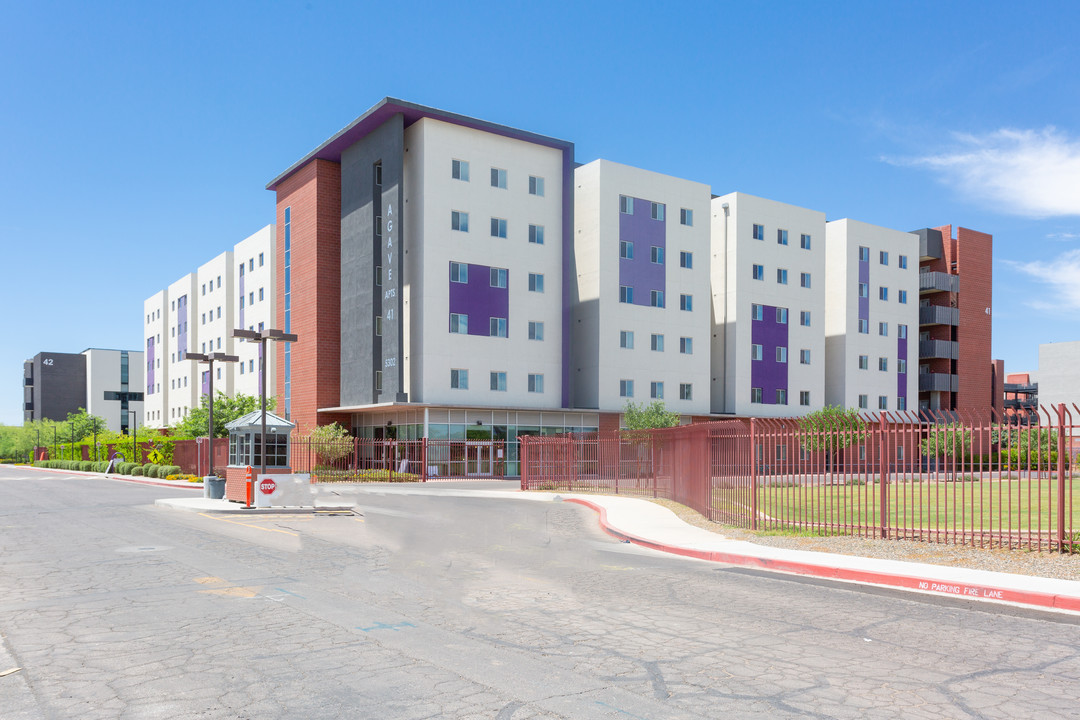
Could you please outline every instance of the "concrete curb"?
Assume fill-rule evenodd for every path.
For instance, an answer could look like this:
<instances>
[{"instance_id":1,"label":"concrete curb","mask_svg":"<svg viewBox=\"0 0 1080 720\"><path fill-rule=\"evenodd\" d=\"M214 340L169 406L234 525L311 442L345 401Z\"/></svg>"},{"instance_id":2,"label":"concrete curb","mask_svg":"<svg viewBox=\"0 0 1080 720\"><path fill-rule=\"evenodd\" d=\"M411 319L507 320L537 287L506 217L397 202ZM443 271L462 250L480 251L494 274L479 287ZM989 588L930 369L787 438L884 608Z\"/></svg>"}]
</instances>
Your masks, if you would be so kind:
<instances>
[{"instance_id":1,"label":"concrete curb","mask_svg":"<svg viewBox=\"0 0 1080 720\"><path fill-rule=\"evenodd\" d=\"M582 498L562 498L566 502L577 503L598 512L601 528L613 537L663 552L710 561L777 572L906 590L939 596L956 597L979 601L1076 613L1080 613L1080 597L1046 592L1024 591L1006 587L962 582L944 583L938 580L910 575L845 568L720 551L692 549L643 538L616 528L608 520L606 507Z\"/></svg>"},{"instance_id":2,"label":"concrete curb","mask_svg":"<svg viewBox=\"0 0 1080 720\"><path fill-rule=\"evenodd\" d=\"M100 473L59 469L55 468L42 468L31 466L22 466L28 469L40 472L90 477L164 487L187 489L203 490L203 483L174 483L145 479L134 476L118 475L108 475Z\"/></svg>"}]
</instances>

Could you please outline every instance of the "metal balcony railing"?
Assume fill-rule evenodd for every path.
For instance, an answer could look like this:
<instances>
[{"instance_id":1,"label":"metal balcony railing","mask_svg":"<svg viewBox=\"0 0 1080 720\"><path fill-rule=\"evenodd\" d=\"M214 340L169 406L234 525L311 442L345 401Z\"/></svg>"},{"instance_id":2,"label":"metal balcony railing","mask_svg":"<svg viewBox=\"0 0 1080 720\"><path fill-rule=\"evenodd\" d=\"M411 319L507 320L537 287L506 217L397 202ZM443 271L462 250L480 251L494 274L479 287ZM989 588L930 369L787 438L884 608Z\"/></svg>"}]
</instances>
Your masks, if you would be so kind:
<instances>
[{"instance_id":1,"label":"metal balcony railing","mask_svg":"<svg viewBox=\"0 0 1080 720\"><path fill-rule=\"evenodd\" d=\"M955 326L959 324L959 314L957 308L942 306L924 306L919 308L919 321L920 325L927 325L942 324Z\"/></svg>"},{"instance_id":2,"label":"metal balcony railing","mask_svg":"<svg viewBox=\"0 0 1080 720\"><path fill-rule=\"evenodd\" d=\"M955 341L937 340L919 340L919 354L920 358L925 358L958 359L958 343Z\"/></svg>"},{"instance_id":3,"label":"metal balcony railing","mask_svg":"<svg viewBox=\"0 0 1080 720\"><path fill-rule=\"evenodd\" d=\"M959 388L958 376L954 374L936 373L921 373L919 376L919 392L957 392Z\"/></svg>"},{"instance_id":4,"label":"metal balcony railing","mask_svg":"<svg viewBox=\"0 0 1080 720\"><path fill-rule=\"evenodd\" d=\"M924 294L941 291L950 292L958 292L959 288L959 276L937 271L931 271L927 272L921 272L919 276L920 290L920 294Z\"/></svg>"}]
</instances>

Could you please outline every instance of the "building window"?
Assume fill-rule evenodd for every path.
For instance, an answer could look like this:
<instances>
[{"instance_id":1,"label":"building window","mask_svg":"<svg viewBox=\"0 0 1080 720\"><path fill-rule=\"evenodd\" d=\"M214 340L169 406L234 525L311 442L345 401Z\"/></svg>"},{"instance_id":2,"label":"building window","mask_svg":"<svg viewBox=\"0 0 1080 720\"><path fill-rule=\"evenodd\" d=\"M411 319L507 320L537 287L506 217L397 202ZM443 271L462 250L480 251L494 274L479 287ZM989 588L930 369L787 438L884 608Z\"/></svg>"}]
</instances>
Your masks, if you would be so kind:
<instances>
[{"instance_id":1,"label":"building window","mask_svg":"<svg viewBox=\"0 0 1080 720\"><path fill-rule=\"evenodd\" d=\"M757 321L763 321L763 306L759 304L752 304L752 320Z\"/></svg>"},{"instance_id":2,"label":"building window","mask_svg":"<svg viewBox=\"0 0 1080 720\"><path fill-rule=\"evenodd\" d=\"M862 409L866 409L868 406L868 396L865 394L859 394L858 397L858 408Z\"/></svg>"},{"instance_id":3,"label":"building window","mask_svg":"<svg viewBox=\"0 0 1080 720\"><path fill-rule=\"evenodd\" d=\"M505 169L491 168L491 186L494 187L503 189L507 189L507 172Z\"/></svg>"},{"instance_id":4,"label":"building window","mask_svg":"<svg viewBox=\"0 0 1080 720\"><path fill-rule=\"evenodd\" d=\"M869 287L868 283L862 283L860 282L858 286L858 292L860 298L869 298Z\"/></svg>"},{"instance_id":5,"label":"building window","mask_svg":"<svg viewBox=\"0 0 1080 720\"><path fill-rule=\"evenodd\" d=\"M245 274L245 264L246 263L242 262L239 265L239 274L242 278Z\"/></svg>"},{"instance_id":6,"label":"building window","mask_svg":"<svg viewBox=\"0 0 1080 720\"><path fill-rule=\"evenodd\" d=\"M906 397L897 397L897 411L906 411ZM902 445L898 450L903 450Z\"/></svg>"},{"instance_id":7,"label":"building window","mask_svg":"<svg viewBox=\"0 0 1080 720\"><path fill-rule=\"evenodd\" d=\"M782 346L777 346L775 354L776 362L781 363L787 363L787 348Z\"/></svg>"},{"instance_id":8,"label":"building window","mask_svg":"<svg viewBox=\"0 0 1080 720\"><path fill-rule=\"evenodd\" d=\"M861 334L868 334L869 330L868 329L868 319L859 319L858 323L858 332Z\"/></svg>"},{"instance_id":9,"label":"building window","mask_svg":"<svg viewBox=\"0 0 1080 720\"><path fill-rule=\"evenodd\" d=\"M898 264L899 268L903 269L907 269L907 257L901 254L898 258Z\"/></svg>"},{"instance_id":10,"label":"building window","mask_svg":"<svg viewBox=\"0 0 1080 720\"><path fill-rule=\"evenodd\" d=\"M860 262L869 262L869 255L870 255L868 247L860 246L858 249L858 256Z\"/></svg>"},{"instance_id":11,"label":"building window","mask_svg":"<svg viewBox=\"0 0 1080 720\"><path fill-rule=\"evenodd\" d=\"M530 321L528 324L528 339L542 341L544 338L544 322Z\"/></svg>"},{"instance_id":12,"label":"building window","mask_svg":"<svg viewBox=\"0 0 1080 720\"><path fill-rule=\"evenodd\" d=\"M528 392L535 393L544 393L544 378L543 374L528 374Z\"/></svg>"},{"instance_id":13,"label":"building window","mask_svg":"<svg viewBox=\"0 0 1080 720\"><path fill-rule=\"evenodd\" d=\"M241 375L245 374L245 367L243 363L240 363L239 369Z\"/></svg>"},{"instance_id":14,"label":"building window","mask_svg":"<svg viewBox=\"0 0 1080 720\"><path fill-rule=\"evenodd\" d=\"M898 300L900 304L907 304L907 294L906 290L898 290Z\"/></svg>"},{"instance_id":15,"label":"building window","mask_svg":"<svg viewBox=\"0 0 1080 720\"><path fill-rule=\"evenodd\" d=\"M787 324L788 320L788 309L786 308L776 307L776 324Z\"/></svg>"},{"instance_id":16,"label":"building window","mask_svg":"<svg viewBox=\"0 0 1080 720\"><path fill-rule=\"evenodd\" d=\"M898 374L906 374L906 369L907 361L904 359L897 359L897 370Z\"/></svg>"},{"instance_id":17,"label":"building window","mask_svg":"<svg viewBox=\"0 0 1080 720\"><path fill-rule=\"evenodd\" d=\"M693 354L693 339L690 337L680 337L680 353L685 354Z\"/></svg>"},{"instance_id":18,"label":"building window","mask_svg":"<svg viewBox=\"0 0 1080 720\"><path fill-rule=\"evenodd\" d=\"M376 391L382 392L383 388L383 371L376 371L375 386Z\"/></svg>"},{"instance_id":19,"label":"building window","mask_svg":"<svg viewBox=\"0 0 1080 720\"><path fill-rule=\"evenodd\" d=\"M620 212L626 214L633 214L633 198L624 195L620 195Z\"/></svg>"},{"instance_id":20,"label":"building window","mask_svg":"<svg viewBox=\"0 0 1080 720\"><path fill-rule=\"evenodd\" d=\"M454 159L452 162L452 178L464 181L469 181L469 163L466 161Z\"/></svg>"},{"instance_id":21,"label":"building window","mask_svg":"<svg viewBox=\"0 0 1080 720\"><path fill-rule=\"evenodd\" d=\"M534 244L544 244L544 227L542 226L529 224L528 241Z\"/></svg>"},{"instance_id":22,"label":"building window","mask_svg":"<svg viewBox=\"0 0 1080 720\"><path fill-rule=\"evenodd\" d=\"M651 215L652 219L662 221L665 219L665 204L652 202L651 205Z\"/></svg>"},{"instance_id":23,"label":"building window","mask_svg":"<svg viewBox=\"0 0 1080 720\"><path fill-rule=\"evenodd\" d=\"M887 396L879 396L879 410L887 410Z\"/></svg>"},{"instance_id":24,"label":"building window","mask_svg":"<svg viewBox=\"0 0 1080 720\"><path fill-rule=\"evenodd\" d=\"M810 406L810 391L800 391L800 406Z\"/></svg>"},{"instance_id":25,"label":"building window","mask_svg":"<svg viewBox=\"0 0 1080 720\"><path fill-rule=\"evenodd\" d=\"M664 291L653 290L651 291L650 302L651 306L661 308L665 307Z\"/></svg>"},{"instance_id":26,"label":"building window","mask_svg":"<svg viewBox=\"0 0 1080 720\"><path fill-rule=\"evenodd\" d=\"M492 217L490 224L490 234L492 237L505 238L507 237L507 223L506 219L496 218Z\"/></svg>"},{"instance_id":27,"label":"building window","mask_svg":"<svg viewBox=\"0 0 1080 720\"><path fill-rule=\"evenodd\" d=\"M800 245L802 249L809 250L811 249L811 236L807 234L801 234Z\"/></svg>"},{"instance_id":28,"label":"building window","mask_svg":"<svg viewBox=\"0 0 1080 720\"><path fill-rule=\"evenodd\" d=\"M454 334L468 334L468 315L460 313L450 313L450 332Z\"/></svg>"},{"instance_id":29,"label":"building window","mask_svg":"<svg viewBox=\"0 0 1080 720\"><path fill-rule=\"evenodd\" d=\"M692 383L680 383L680 400L692 400Z\"/></svg>"},{"instance_id":30,"label":"building window","mask_svg":"<svg viewBox=\"0 0 1080 720\"><path fill-rule=\"evenodd\" d=\"M382 216L376 216L374 222L374 229L375 237L380 238L383 236L383 220Z\"/></svg>"},{"instance_id":31,"label":"building window","mask_svg":"<svg viewBox=\"0 0 1080 720\"><path fill-rule=\"evenodd\" d=\"M374 186L378 187L382 187L382 166L381 162L373 165Z\"/></svg>"},{"instance_id":32,"label":"building window","mask_svg":"<svg viewBox=\"0 0 1080 720\"><path fill-rule=\"evenodd\" d=\"M763 280L764 276L764 272L763 265L755 264L752 267L752 276L754 280Z\"/></svg>"},{"instance_id":33,"label":"building window","mask_svg":"<svg viewBox=\"0 0 1080 720\"><path fill-rule=\"evenodd\" d=\"M468 283L468 265L464 263L452 262L450 264L450 278L452 282L461 283Z\"/></svg>"},{"instance_id":34,"label":"building window","mask_svg":"<svg viewBox=\"0 0 1080 720\"><path fill-rule=\"evenodd\" d=\"M633 303L633 287L629 286L620 286L619 303Z\"/></svg>"},{"instance_id":35,"label":"building window","mask_svg":"<svg viewBox=\"0 0 1080 720\"><path fill-rule=\"evenodd\" d=\"M633 389L633 380L622 379L620 382L620 397L632 398L634 394Z\"/></svg>"},{"instance_id":36,"label":"building window","mask_svg":"<svg viewBox=\"0 0 1080 720\"><path fill-rule=\"evenodd\" d=\"M763 392L762 388L758 388L752 387L750 395L750 402L754 404L758 404L762 403Z\"/></svg>"},{"instance_id":37,"label":"building window","mask_svg":"<svg viewBox=\"0 0 1080 720\"><path fill-rule=\"evenodd\" d=\"M879 299L884 301L888 301L888 288L884 286L879 286Z\"/></svg>"},{"instance_id":38,"label":"building window","mask_svg":"<svg viewBox=\"0 0 1080 720\"><path fill-rule=\"evenodd\" d=\"M504 371L492 371L490 374L490 390L494 391L505 392L507 388L507 373Z\"/></svg>"},{"instance_id":39,"label":"building window","mask_svg":"<svg viewBox=\"0 0 1080 720\"><path fill-rule=\"evenodd\" d=\"M879 336L888 336L888 322L879 322Z\"/></svg>"},{"instance_id":40,"label":"building window","mask_svg":"<svg viewBox=\"0 0 1080 720\"><path fill-rule=\"evenodd\" d=\"M490 287L505 288L507 287L507 270L500 268L490 268L489 275L489 283Z\"/></svg>"},{"instance_id":41,"label":"building window","mask_svg":"<svg viewBox=\"0 0 1080 720\"><path fill-rule=\"evenodd\" d=\"M765 228L763 225L755 224L753 226L753 239L758 240L764 240L765 232Z\"/></svg>"},{"instance_id":42,"label":"building window","mask_svg":"<svg viewBox=\"0 0 1080 720\"><path fill-rule=\"evenodd\" d=\"M544 196L544 178L535 176L529 176L529 194L536 196Z\"/></svg>"},{"instance_id":43,"label":"building window","mask_svg":"<svg viewBox=\"0 0 1080 720\"><path fill-rule=\"evenodd\" d=\"M382 266L380 265L375 267L375 286L382 286Z\"/></svg>"},{"instance_id":44,"label":"building window","mask_svg":"<svg viewBox=\"0 0 1080 720\"><path fill-rule=\"evenodd\" d=\"M507 322L506 318L491 317L489 320L489 336L494 337L507 337Z\"/></svg>"},{"instance_id":45,"label":"building window","mask_svg":"<svg viewBox=\"0 0 1080 720\"><path fill-rule=\"evenodd\" d=\"M633 331L624 331L620 331L620 348L633 349L634 345L634 335Z\"/></svg>"},{"instance_id":46,"label":"building window","mask_svg":"<svg viewBox=\"0 0 1080 720\"><path fill-rule=\"evenodd\" d=\"M788 230L778 229L777 232L777 243L780 245L788 245Z\"/></svg>"},{"instance_id":47,"label":"building window","mask_svg":"<svg viewBox=\"0 0 1080 720\"><path fill-rule=\"evenodd\" d=\"M468 212L452 211L451 226L452 230L463 232L468 232Z\"/></svg>"},{"instance_id":48,"label":"building window","mask_svg":"<svg viewBox=\"0 0 1080 720\"><path fill-rule=\"evenodd\" d=\"M202 288L202 292L201 294L205 296L206 294L206 285L204 282L201 287ZM174 312L175 310L175 302L174 302L172 303L171 304L171 308Z\"/></svg>"},{"instance_id":49,"label":"building window","mask_svg":"<svg viewBox=\"0 0 1080 720\"><path fill-rule=\"evenodd\" d=\"M888 359L885 357L879 357L879 371L888 371Z\"/></svg>"},{"instance_id":50,"label":"building window","mask_svg":"<svg viewBox=\"0 0 1080 720\"><path fill-rule=\"evenodd\" d=\"M383 318L378 315L374 317L375 323L375 335L381 337L383 329ZM451 321L451 325L453 328L453 321ZM466 320L467 323L467 316L465 316ZM450 330L453 332L453 329Z\"/></svg>"},{"instance_id":51,"label":"building window","mask_svg":"<svg viewBox=\"0 0 1080 720\"><path fill-rule=\"evenodd\" d=\"M811 324L811 311L800 311L800 325L802 326L809 327Z\"/></svg>"},{"instance_id":52,"label":"building window","mask_svg":"<svg viewBox=\"0 0 1080 720\"><path fill-rule=\"evenodd\" d=\"M259 288L258 294L258 298L260 302L264 301L264 288Z\"/></svg>"},{"instance_id":53,"label":"building window","mask_svg":"<svg viewBox=\"0 0 1080 720\"><path fill-rule=\"evenodd\" d=\"M680 224L686 226L693 226L693 211L690 209L682 208L680 211Z\"/></svg>"},{"instance_id":54,"label":"building window","mask_svg":"<svg viewBox=\"0 0 1080 720\"><path fill-rule=\"evenodd\" d=\"M651 334L651 350L653 351L664 352L664 334Z\"/></svg>"},{"instance_id":55,"label":"building window","mask_svg":"<svg viewBox=\"0 0 1080 720\"><path fill-rule=\"evenodd\" d=\"M779 405L787 405L787 390L778 388L775 392L775 403Z\"/></svg>"},{"instance_id":56,"label":"building window","mask_svg":"<svg viewBox=\"0 0 1080 720\"><path fill-rule=\"evenodd\" d=\"M544 275L537 273L529 273L529 291L533 292L544 293Z\"/></svg>"},{"instance_id":57,"label":"building window","mask_svg":"<svg viewBox=\"0 0 1080 720\"><path fill-rule=\"evenodd\" d=\"M468 369L450 369L450 385L451 389L468 389Z\"/></svg>"},{"instance_id":58,"label":"building window","mask_svg":"<svg viewBox=\"0 0 1080 720\"><path fill-rule=\"evenodd\" d=\"M653 399L664 399L664 382L650 382L650 397Z\"/></svg>"},{"instance_id":59,"label":"building window","mask_svg":"<svg viewBox=\"0 0 1080 720\"><path fill-rule=\"evenodd\" d=\"M260 252L258 258L259 262L258 263L260 267L264 266L264 253Z\"/></svg>"},{"instance_id":60,"label":"building window","mask_svg":"<svg viewBox=\"0 0 1080 720\"><path fill-rule=\"evenodd\" d=\"M680 267L688 269L692 269L692 264L693 260L692 256L692 252L680 251Z\"/></svg>"},{"instance_id":61,"label":"building window","mask_svg":"<svg viewBox=\"0 0 1080 720\"><path fill-rule=\"evenodd\" d=\"M763 359L763 349L761 344L751 344L751 355L753 361L759 361Z\"/></svg>"},{"instance_id":62,"label":"building window","mask_svg":"<svg viewBox=\"0 0 1080 720\"><path fill-rule=\"evenodd\" d=\"M898 338L902 339L906 339L908 336L908 326L905 324L898 324Z\"/></svg>"},{"instance_id":63,"label":"building window","mask_svg":"<svg viewBox=\"0 0 1080 720\"><path fill-rule=\"evenodd\" d=\"M776 275L778 284L787 284L788 280L788 273L787 269L777 269Z\"/></svg>"},{"instance_id":64,"label":"building window","mask_svg":"<svg viewBox=\"0 0 1080 720\"><path fill-rule=\"evenodd\" d=\"M651 262L655 264L659 264L663 265L665 260L664 259L665 255L664 248L657 246L651 246Z\"/></svg>"},{"instance_id":65,"label":"building window","mask_svg":"<svg viewBox=\"0 0 1080 720\"><path fill-rule=\"evenodd\" d=\"M800 364L809 365L810 363L810 349L800 349Z\"/></svg>"},{"instance_id":66,"label":"building window","mask_svg":"<svg viewBox=\"0 0 1080 720\"><path fill-rule=\"evenodd\" d=\"M680 309L684 311L692 311L692 295L686 294L680 294Z\"/></svg>"},{"instance_id":67,"label":"building window","mask_svg":"<svg viewBox=\"0 0 1080 720\"><path fill-rule=\"evenodd\" d=\"M800 283L802 288L811 288L811 277L810 273L800 273Z\"/></svg>"},{"instance_id":68,"label":"building window","mask_svg":"<svg viewBox=\"0 0 1080 720\"><path fill-rule=\"evenodd\" d=\"M634 255L634 244L630 241L620 241L620 258L629 259L633 259Z\"/></svg>"},{"instance_id":69,"label":"building window","mask_svg":"<svg viewBox=\"0 0 1080 720\"><path fill-rule=\"evenodd\" d=\"M859 355L858 360L858 366L860 370L868 370L868 355Z\"/></svg>"},{"instance_id":70,"label":"building window","mask_svg":"<svg viewBox=\"0 0 1080 720\"><path fill-rule=\"evenodd\" d=\"M201 316L201 324L205 325L206 323L206 313L202 313ZM240 296L240 308L243 309L244 307L244 298Z\"/></svg>"},{"instance_id":71,"label":"building window","mask_svg":"<svg viewBox=\"0 0 1080 720\"><path fill-rule=\"evenodd\" d=\"M888 251L880 251L879 256L879 264L887 266L888 264Z\"/></svg>"}]
</instances>

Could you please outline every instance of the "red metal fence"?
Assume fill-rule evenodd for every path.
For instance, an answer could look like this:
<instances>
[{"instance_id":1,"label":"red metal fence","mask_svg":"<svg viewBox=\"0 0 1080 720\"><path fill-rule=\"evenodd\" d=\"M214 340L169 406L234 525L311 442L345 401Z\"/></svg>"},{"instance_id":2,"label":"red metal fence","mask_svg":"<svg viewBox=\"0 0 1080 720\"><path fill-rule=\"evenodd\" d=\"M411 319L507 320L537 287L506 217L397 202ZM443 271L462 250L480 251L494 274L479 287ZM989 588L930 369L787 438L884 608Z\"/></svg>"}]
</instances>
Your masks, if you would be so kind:
<instances>
[{"instance_id":1,"label":"red metal fence","mask_svg":"<svg viewBox=\"0 0 1080 720\"><path fill-rule=\"evenodd\" d=\"M441 440L424 439L410 440L383 440L351 438L335 441L320 441L309 438L295 438L290 441L290 462L293 473L311 473L313 482L352 482L359 481L426 482L457 480L502 480L505 476L507 453L506 442L497 441Z\"/></svg>"},{"instance_id":2,"label":"red metal fence","mask_svg":"<svg viewBox=\"0 0 1080 720\"><path fill-rule=\"evenodd\" d=\"M995 421L989 410L984 416L896 413L850 418L820 428L794 418L733 420L646 431L521 438L521 489L556 489L667 498L689 506L714 521L755 529L786 528L813 532L1037 550L1080 551L1080 535L1073 503L1075 480L1072 467L1080 447L1080 408L1061 406L1041 410L1040 421L1024 428Z\"/></svg>"}]
</instances>

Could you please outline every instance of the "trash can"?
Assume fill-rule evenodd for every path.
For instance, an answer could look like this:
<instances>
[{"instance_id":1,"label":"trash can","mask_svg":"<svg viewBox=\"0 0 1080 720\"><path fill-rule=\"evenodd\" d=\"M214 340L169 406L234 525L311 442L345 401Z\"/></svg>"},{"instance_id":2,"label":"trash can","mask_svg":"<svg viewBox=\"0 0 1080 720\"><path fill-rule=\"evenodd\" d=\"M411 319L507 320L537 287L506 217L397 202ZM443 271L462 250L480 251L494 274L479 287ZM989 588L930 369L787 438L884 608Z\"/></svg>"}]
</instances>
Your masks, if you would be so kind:
<instances>
[{"instance_id":1,"label":"trash can","mask_svg":"<svg viewBox=\"0 0 1080 720\"><path fill-rule=\"evenodd\" d=\"M204 486L204 497L212 499L224 499L225 493L226 479L220 478L211 475L203 478Z\"/></svg>"}]
</instances>

